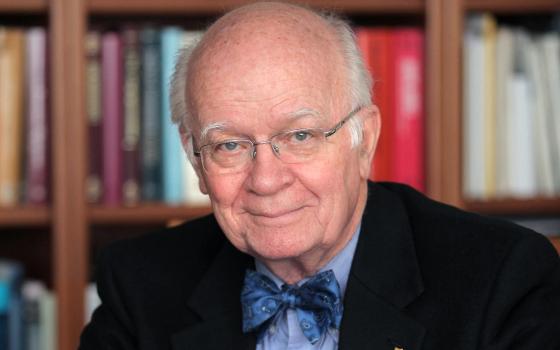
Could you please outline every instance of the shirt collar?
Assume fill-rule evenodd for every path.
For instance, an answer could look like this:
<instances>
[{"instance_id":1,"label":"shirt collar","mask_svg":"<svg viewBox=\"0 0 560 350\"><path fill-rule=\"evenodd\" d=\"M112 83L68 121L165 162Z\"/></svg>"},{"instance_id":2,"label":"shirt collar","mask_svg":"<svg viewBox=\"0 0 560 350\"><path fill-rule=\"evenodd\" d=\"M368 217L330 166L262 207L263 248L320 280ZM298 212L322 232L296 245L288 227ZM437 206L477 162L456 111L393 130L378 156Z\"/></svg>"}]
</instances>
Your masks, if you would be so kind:
<instances>
[{"instance_id":1,"label":"shirt collar","mask_svg":"<svg viewBox=\"0 0 560 350\"><path fill-rule=\"evenodd\" d=\"M341 251L336 255L322 268L317 272L321 272L329 270L333 270L335 276L339 284L342 295L344 295L352 262L356 248L361 228L361 221L351 239ZM257 271L272 279L279 288L285 283L265 266L262 262L255 258L255 266ZM309 278L304 278L296 284L301 285L306 282Z\"/></svg>"}]
</instances>

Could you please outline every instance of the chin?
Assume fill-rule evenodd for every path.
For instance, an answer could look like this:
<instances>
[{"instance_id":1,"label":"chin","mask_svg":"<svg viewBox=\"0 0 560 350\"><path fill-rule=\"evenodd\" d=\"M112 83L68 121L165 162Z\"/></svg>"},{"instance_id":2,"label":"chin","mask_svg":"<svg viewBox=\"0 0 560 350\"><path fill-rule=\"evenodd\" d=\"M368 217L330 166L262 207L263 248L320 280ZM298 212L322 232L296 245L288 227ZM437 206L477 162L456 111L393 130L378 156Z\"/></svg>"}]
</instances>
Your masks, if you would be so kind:
<instances>
[{"instance_id":1,"label":"chin","mask_svg":"<svg viewBox=\"0 0 560 350\"><path fill-rule=\"evenodd\" d=\"M317 245L315 241L307 234L302 233L293 235L293 230L291 234L283 234L279 232L265 234L265 237L259 237L249 240L247 244L250 254L262 260L267 260L271 261L278 260L283 260L296 259L303 256L306 253L314 249Z\"/></svg>"}]
</instances>

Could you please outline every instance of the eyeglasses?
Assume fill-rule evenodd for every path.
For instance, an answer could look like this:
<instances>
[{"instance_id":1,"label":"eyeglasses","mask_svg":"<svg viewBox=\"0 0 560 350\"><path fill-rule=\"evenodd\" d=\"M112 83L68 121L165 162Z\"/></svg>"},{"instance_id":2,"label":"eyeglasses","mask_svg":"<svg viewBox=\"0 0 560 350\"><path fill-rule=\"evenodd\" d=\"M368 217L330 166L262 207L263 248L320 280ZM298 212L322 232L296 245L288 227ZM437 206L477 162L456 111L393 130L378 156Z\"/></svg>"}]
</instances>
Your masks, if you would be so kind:
<instances>
[{"instance_id":1,"label":"eyeglasses","mask_svg":"<svg viewBox=\"0 0 560 350\"><path fill-rule=\"evenodd\" d=\"M327 138L333 135L349 120L360 110L356 108L332 128L327 130L319 128L311 128L290 130L276 134L266 141L253 141L249 139L230 139L203 145L199 149L194 151L194 155L201 158L202 165L205 171L209 174L217 175L237 173L244 171L249 167L252 161L256 156L256 145L269 144L273 152L282 162L290 164L302 163L311 160L319 153Z\"/></svg>"}]
</instances>

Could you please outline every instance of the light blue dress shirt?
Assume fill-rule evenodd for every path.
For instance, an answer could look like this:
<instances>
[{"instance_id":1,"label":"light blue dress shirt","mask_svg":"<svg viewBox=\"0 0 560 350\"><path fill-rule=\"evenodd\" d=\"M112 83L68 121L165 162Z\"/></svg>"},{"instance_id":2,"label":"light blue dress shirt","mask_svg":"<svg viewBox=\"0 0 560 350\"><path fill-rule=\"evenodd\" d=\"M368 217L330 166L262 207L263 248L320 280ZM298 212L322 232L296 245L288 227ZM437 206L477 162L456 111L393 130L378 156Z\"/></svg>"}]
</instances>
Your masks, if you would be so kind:
<instances>
[{"instance_id":1,"label":"light blue dress shirt","mask_svg":"<svg viewBox=\"0 0 560 350\"><path fill-rule=\"evenodd\" d=\"M339 334L337 329L329 328L326 334L324 334L318 342L312 345L304 335L299 325L296 312L294 309L289 308L275 319L257 345L257 350L295 349L302 350L333 350L338 348L338 344ZM318 272L333 270L335 276L340 286L342 298L344 295L354 254L357 245L361 224L357 229L354 233L352 238L343 249L322 268ZM261 262L255 259L256 270L272 279L280 289L284 282L275 275ZM308 280L304 279L298 282L300 286Z\"/></svg>"}]
</instances>

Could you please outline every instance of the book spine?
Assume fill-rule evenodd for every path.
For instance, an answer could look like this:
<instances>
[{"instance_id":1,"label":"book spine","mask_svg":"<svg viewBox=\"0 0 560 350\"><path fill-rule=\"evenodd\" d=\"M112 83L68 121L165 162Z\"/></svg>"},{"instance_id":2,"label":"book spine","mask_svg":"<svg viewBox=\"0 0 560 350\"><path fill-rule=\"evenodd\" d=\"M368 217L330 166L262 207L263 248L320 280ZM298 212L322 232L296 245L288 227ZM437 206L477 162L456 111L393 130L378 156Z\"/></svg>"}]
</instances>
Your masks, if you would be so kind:
<instances>
[{"instance_id":1,"label":"book spine","mask_svg":"<svg viewBox=\"0 0 560 350\"><path fill-rule=\"evenodd\" d=\"M19 29L0 29L0 148L0 206L14 206L20 201L22 182L21 170L23 163L23 148L22 144L23 122L23 91L24 33Z\"/></svg>"},{"instance_id":2,"label":"book spine","mask_svg":"<svg viewBox=\"0 0 560 350\"><path fill-rule=\"evenodd\" d=\"M423 34L420 29L407 28L398 30L394 33L395 67L395 95L394 112L395 130L393 142L394 154L394 177L396 181L408 184L421 191L425 190L424 169L424 118L423 95Z\"/></svg>"},{"instance_id":3,"label":"book spine","mask_svg":"<svg viewBox=\"0 0 560 350\"><path fill-rule=\"evenodd\" d=\"M142 98L141 135L141 158L142 184L141 188L143 201L158 201L162 199L161 138L161 120L160 116L161 112L161 59L160 36L159 31L154 28L147 27L143 29L141 33L142 49L141 57L142 65L141 75L142 80L141 89Z\"/></svg>"},{"instance_id":4,"label":"book spine","mask_svg":"<svg viewBox=\"0 0 560 350\"><path fill-rule=\"evenodd\" d=\"M140 177L139 154L140 126L140 62L139 33L137 29L133 28L128 28L123 31L122 35L124 48L123 52L124 58L124 130L122 143L123 155L123 176L122 197L124 205L133 205L138 203L140 199Z\"/></svg>"},{"instance_id":5,"label":"book spine","mask_svg":"<svg viewBox=\"0 0 560 350\"><path fill-rule=\"evenodd\" d=\"M393 106L394 92L394 60L391 56L393 52L391 48L391 32L387 29L368 29L369 54L371 60L369 65L373 80L373 103L379 108L381 116L381 131L373 160L370 178L376 181L391 181L395 180L393 175L392 162L394 161L393 148L394 126L394 110Z\"/></svg>"},{"instance_id":6,"label":"book spine","mask_svg":"<svg viewBox=\"0 0 560 350\"><path fill-rule=\"evenodd\" d=\"M49 149L48 134L47 103L47 83L46 79L47 41L45 28L31 28L27 33L26 54L26 84L28 100L27 105L27 132L26 149L27 153L26 168L26 202L33 204L46 204L48 197L48 153Z\"/></svg>"},{"instance_id":7,"label":"book spine","mask_svg":"<svg viewBox=\"0 0 560 350\"><path fill-rule=\"evenodd\" d=\"M103 142L103 173L104 203L108 205L119 205L122 201L121 191L123 178L122 173L122 159L121 144L123 132L123 117L122 113L123 105L123 85L122 50L120 37L118 33L114 32L106 32L102 38L102 78Z\"/></svg>"},{"instance_id":8,"label":"book spine","mask_svg":"<svg viewBox=\"0 0 560 350\"><path fill-rule=\"evenodd\" d=\"M102 124L101 73L101 34L97 31L93 30L87 33L86 42L86 99L88 138L88 170L86 182L86 189L87 199L89 203L100 203L103 196L102 168L103 164L102 157Z\"/></svg>"},{"instance_id":9,"label":"book spine","mask_svg":"<svg viewBox=\"0 0 560 350\"><path fill-rule=\"evenodd\" d=\"M175 59L181 43L181 29L176 27L167 27L161 31L161 46L162 76L161 80L162 102L162 151L163 185L163 200L169 204L176 204L184 202L183 177L182 172L183 168L181 164L186 161L179 134L176 126L172 123L170 107L168 98L170 90L169 85L172 73L174 69Z\"/></svg>"}]
</instances>

